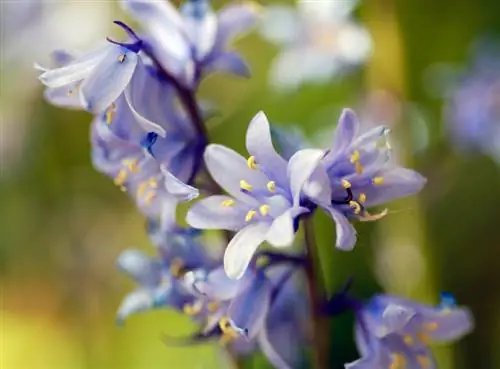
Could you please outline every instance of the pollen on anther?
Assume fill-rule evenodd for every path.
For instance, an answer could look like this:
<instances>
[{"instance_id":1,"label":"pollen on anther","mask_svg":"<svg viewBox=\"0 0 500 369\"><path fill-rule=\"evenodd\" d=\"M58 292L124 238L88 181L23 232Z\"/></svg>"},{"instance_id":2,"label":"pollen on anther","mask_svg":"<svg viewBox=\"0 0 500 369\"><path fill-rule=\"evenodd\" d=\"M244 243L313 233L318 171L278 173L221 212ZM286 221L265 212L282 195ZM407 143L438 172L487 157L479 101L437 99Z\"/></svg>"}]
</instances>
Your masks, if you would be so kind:
<instances>
[{"instance_id":1,"label":"pollen on anther","mask_svg":"<svg viewBox=\"0 0 500 369\"><path fill-rule=\"evenodd\" d=\"M251 211L248 211L245 217L245 221L248 222L252 220L257 214L258 213L254 210L249 210Z\"/></svg>"},{"instance_id":2,"label":"pollen on anther","mask_svg":"<svg viewBox=\"0 0 500 369\"><path fill-rule=\"evenodd\" d=\"M417 337L423 344L428 345L430 342L430 336L428 334L419 332L417 335Z\"/></svg>"},{"instance_id":3,"label":"pollen on anther","mask_svg":"<svg viewBox=\"0 0 500 369\"><path fill-rule=\"evenodd\" d=\"M394 353L393 355L392 353L392 362L389 368L390 369L403 369L405 364L405 359L403 355L398 353Z\"/></svg>"},{"instance_id":4,"label":"pollen on anther","mask_svg":"<svg viewBox=\"0 0 500 369\"><path fill-rule=\"evenodd\" d=\"M125 182L127 178L128 174L126 170L122 168L114 179L114 184L118 186L122 186Z\"/></svg>"},{"instance_id":5,"label":"pollen on anther","mask_svg":"<svg viewBox=\"0 0 500 369\"><path fill-rule=\"evenodd\" d=\"M438 323L435 322L432 322L424 324L424 328L429 331L436 331L438 328Z\"/></svg>"},{"instance_id":6,"label":"pollen on anther","mask_svg":"<svg viewBox=\"0 0 500 369\"><path fill-rule=\"evenodd\" d=\"M364 169L360 162L358 161L356 162L355 163L355 170L357 174L361 174L362 173Z\"/></svg>"},{"instance_id":7,"label":"pollen on anther","mask_svg":"<svg viewBox=\"0 0 500 369\"><path fill-rule=\"evenodd\" d=\"M253 190L253 186L249 184L249 183L244 180L240 180L240 188L244 190L249 192Z\"/></svg>"},{"instance_id":8,"label":"pollen on anther","mask_svg":"<svg viewBox=\"0 0 500 369\"><path fill-rule=\"evenodd\" d=\"M341 183L344 188L347 189L351 188L351 184L348 180L342 179Z\"/></svg>"},{"instance_id":9,"label":"pollen on anther","mask_svg":"<svg viewBox=\"0 0 500 369\"><path fill-rule=\"evenodd\" d=\"M115 115L116 109L116 105L117 104L113 103L106 109L105 116L106 124L109 125L111 124ZM71 89L70 92L67 94L73 94L73 92Z\"/></svg>"},{"instance_id":10,"label":"pollen on anther","mask_svg":"<svg viewBox=\"0 0 500 369\"><path fill-rule=\"evenodd\" d=\"M354 164L355 163L359 161L360 159L360 154L358 150L355 150L351 156L350 158L350 162Z\"/></svg>"},{"instance_id":11,"label":"pollen on anther","mask_svg":"<svg viewBox=\"0 0 500 369\"><path fill-rule=\"evenodd\" d=\"M350 201L349 204L349 206L353 209L355 214L360 214L361 210L361 206L358 202L354 201Z\"/></svg>"},{"instance_id":12,"label":"pollen on anther","mask_svg":"<svg viewBox=\"0 0 500 369\"><path fill-rule=\"evenodd\" d=\"M156 189L158 186L157 180L153 178L149 179L148 183L150 187Z\"/></svg>"},{"instance_id":13,"label":"pollen on anther","mask_svg":"<svg viewBox=\"0 0 500 369\"><path fill-rule=\"evenodd\" d=\"M429 357L422 355L418 355L417 358L417 360L420 365L423 369L427 369L431 367L431 362L429 358Z\"/></svg>"},{"instance_id":14,"label":"pollen on anther","mask_svg":"<svg viewBox=\"0 0 500 369\"><path fill-rule=\"evenodd\" d=\"M256 165L255 157L254 156L250 156L247 160L247 164L250 169L255 169L257 168Z\"/></svg>"},{"instance_id":15,"label":"pollen on anther","mask_svg":"<svg viewBox=\"0 0 500 369\"><path fill-rule=\"evenodd\" d=\"M259 207L260 214L263 216L265 216L269 213L269 209L270 209L269 205L265 204Z\"/></svg>"},{"instance_id":16,"label":"pollen on anther","mask_svg":"<svg viewBox=\"0 0 500 369\"><path fill-rule=\"evenodd\" d=\"M268 191L273 192L277 191L276 190L276 183L274 181L270 181L267 183L267 187Z\"/></svg>"},{"instance_id":17,"label":"pollen on anther","mask_svg":"<svg viewBox=\"0 0 500 369\"><path fill-rule=\"evenodd\" d=\"M216 302L211 302L207 304L207 310L211 313L215 313L219 308L219 304Z\"/></svg>"},{"instance_id":18,"label":"pollen on anther","mask_svg":"<svg viewBox=\"0 0 500 369\"><path fill-rule=\"evenodd\" d=\"M383 184L384 180L385 179L381 176L376 176L378 177L374 177L372 181L374 185L379 185Z\"/></svg>"},{"instance_id":19,"label":"pollen on anther","mask_svg":"<svg viewBox=\"0 0 500 369\"><path fill-rule=\"evenodd\" d=\"M123 63L126 59L126 55L124 54L120 54L118 57L118 61L121 63Z\"/></svg>"},{"instance_id":20,"label":"pollen on anther","mask_svg":"<svg viewBox=\"0 0 500 369\"><path fill-rule=\"evenodd\" d=\"M131 159L126 159L122 161L122 164L128 168L131 173L136 173L138 170L137 163L137 159L129 160Z\"/></svg>"},{"instance_id":21,"label":"pollen on anther","mask_svg":"<svg viewBox=\"0 0 500 369\"><path fill-rule=\"evenodd\" d=\"M221 202L222 206L226 207L230 207L234 205L235 203L236 202L232 199L226 199L228 200L224 200Z\"/></svg>"},{"instance_id":22,"label":"pollen on anther","mask_svg":"<svg viewBox=\"0 0 500 369\"><path fill-rule=\"evenodd\" d=\"M364 203L365 203L367 198L366 194L362 193L361 193L358 198L359 203L363 204Z\"/></svg>"},{"instance_id":23,"label":"pollen on anther","mask_svg":"<svg viewBox=\"0 0 500 369\"><path fill-rule=\"evenodd\" d=\"M404 340L405 344L409 346L413 345L414 341L413 337L409 335L405 335L407 336L404 336Z\"/></svg>"},{"instance_id":24,"label":"pollen on anther","mask_svg":"<svg viewBox=\"0 0 500 369\"><path fill-rule=\"evenodd\" d=\"M156 192L150 191L144 197L144 202L147 204L145 205L150 205L155 197L156 197Z\"/></svg>"}]
</instances>

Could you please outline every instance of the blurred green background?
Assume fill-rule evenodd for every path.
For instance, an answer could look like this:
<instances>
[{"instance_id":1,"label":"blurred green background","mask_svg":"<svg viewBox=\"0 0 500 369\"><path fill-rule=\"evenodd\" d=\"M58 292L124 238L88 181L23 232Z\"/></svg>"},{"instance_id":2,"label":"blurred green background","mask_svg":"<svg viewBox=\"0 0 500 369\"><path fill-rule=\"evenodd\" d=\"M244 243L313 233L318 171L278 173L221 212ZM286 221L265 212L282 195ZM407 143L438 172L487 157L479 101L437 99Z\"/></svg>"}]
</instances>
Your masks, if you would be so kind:
<instances>
[{"instance_id":1,"label":"blurred green background","mask_svg":"<svg viewBox=\"0 0 500 369\"><path fill-rule=\"evenodd\" d=\"M469 60L469 45L481 35L500 35L500 3L496 0L365 0L357 13L374 37L375 53L366 68L335 83L304 87L292 94L278 94L268 88L267 70L277 49L253 34L238 41L237 45L252 67L253 77L249 80L220 76L209 77L203 84L199 95L215 102L221 114L209 122L211 139L242 151L247 123L258 110L264 110L274 123L300 125L311 140L317 140L319 133L334 127L341 106L359 107L360 98L380 88L401 100L416 103L429 135L423 150L417 137L423 123L416 123L415 112L405 103L394 127L397 150L409 166L417 168L429 178L428 185L419 196L391 204L391 215L376 224L358 224L359 242L354 253L332 252L334 230L330 220L320 215L316 223L329 288L333 290L350 276L355 276L354 291L362 297L384 290L432 303L436 302L440 291L451 291L461 304L470 306L476 318L476 330L457 344L436 350L443 369L500 369L500 239L498 210L500 203L500 169L487 157L457 155L442 134L442 102L426 93L423 76L428 67L440 61L463 65ZM114 315L121 298L134 286L114 269L114 261L125 247L136 246L152 252L143 226L144 220L111 181L93 170L90 163L88 132L90 117L87 113L58 109L45 104L34 73L15 61L2 61L1 72L2 154L0 217L1 339L0 360L2 369L161 369L206 369L226 367L220 349L215 345L184 348L167 348L160 341L161 333L187 334L195 328L187 319L173 313L159 311L135 316L123 327L116 327ZM338 367L358 357L352 338L352 318L348 316L333 321L332 350ZM247 368L268 368L263 360L254 359L246 364ZM124 18L116 5L112 3L111 20ZM33 44L47 41L34 34ZM214 1L216 8L225 5L224 1ZM2 38L2 49L10 41ZM116 30L110 28L107 35L113 35ZM261 1L263 6L275 1Z\"/></svg>"}]
</instances>

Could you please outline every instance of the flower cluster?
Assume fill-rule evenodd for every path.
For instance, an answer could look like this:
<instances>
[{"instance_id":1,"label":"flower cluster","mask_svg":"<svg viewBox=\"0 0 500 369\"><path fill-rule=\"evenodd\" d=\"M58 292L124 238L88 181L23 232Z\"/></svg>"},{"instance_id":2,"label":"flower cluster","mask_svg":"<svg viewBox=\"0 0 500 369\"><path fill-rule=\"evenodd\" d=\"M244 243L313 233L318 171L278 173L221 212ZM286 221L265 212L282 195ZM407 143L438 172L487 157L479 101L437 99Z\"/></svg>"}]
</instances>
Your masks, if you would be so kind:
<instances>
[{"instance_id":1,"label":"flower cluster","mask_svg":"<svg viewBox=\"0 0 500 369\"><path fill-rule=\"evenodd\" d=\"M305 271L311 268L309 244L306 252L292 253L288 250L294 243L301 224L319 210L326 212L336 225L336 248L347 251L354 249L357 237L353 222L380 220L388 211L372 212L370 208L419 192L426 180L415 171L398 166L391 159L388 128L380 126L363 131L353 110L345 109L340 117L330 148L308 148L299 136L271 126L264 112L257 113L250 123L246 135L247 158L220 144L209 143L205 121L209 112L196 96L198 85L207 74L220 70L247 77L249 69L239 54L228 49L230 40L253 25L257 16L256 8L247 2L228 6L215 14L208 0L188 0L178 11L169 1L120 0L123 8L143 26L143 32L137 32L121 21L114 21L128 34L124 42L111 40L95 51L79 56L60 50L53 53L53 66L47 68L37 65L40 80L46 85L45 98L57 106L86 110L94 115L90 130L93 163L96 169L110 178L122 191L126 192L148 220L148 233L157 253L153 258L137 250L126 250L118 257L118 268L136 280L138 288L125 297L118 311L118 321L122 322L131 314L151 309L171 308L189 316L201 325L200 331L188 338L174 338L169 333L164 340L169 344L187 344L217 339L242 356L260 349L277 369L296 368L301 359L301 350L310 343L309 322L314 317L303 301L308 297L302 288ZM472 322L468 314L447 315L402 299L378 297L367 305L346 298L326 301L319 314L334 314L340 306L355 311L358 317L357 340L363 359L347 367L380 367L403 368L402 360L420 363L422 368L431 368L432 362L420 333L435 338L452 338L462 335ZM211 246L200 230L223 230L229 241L220 255L208 255ZM178 226L176 210L178 202L190 202L203 194L203 198L190 206L186 217L188 228ZM274 251L258 250L264 242L274 247ZM419 343L415 348L407 337ZM315 283L308 274L309 286Z\"/></svg>"}]
</instances>

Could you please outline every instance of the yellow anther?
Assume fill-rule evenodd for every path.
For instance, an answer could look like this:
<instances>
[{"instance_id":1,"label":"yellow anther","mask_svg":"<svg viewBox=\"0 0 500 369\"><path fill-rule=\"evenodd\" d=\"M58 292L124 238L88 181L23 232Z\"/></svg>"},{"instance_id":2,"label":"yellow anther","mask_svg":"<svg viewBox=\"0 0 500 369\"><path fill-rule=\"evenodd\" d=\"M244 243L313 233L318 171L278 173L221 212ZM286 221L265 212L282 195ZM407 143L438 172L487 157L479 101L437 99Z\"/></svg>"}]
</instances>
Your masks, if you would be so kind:
<instances>
[{"instance_id":1,"label":"yellow anther","mask_svg":"<svg viewBox=\"0 0 500 369\"><path fill-rule=\"evenodd\" d=\"M118 186L121 186L126 182L128 175L127 171L125 169L121 169L117 175L114 179L114 184Z\"/></svg>"},{"instance_id":2,"label":"yellow anther","mask_svg":"<svg viewBox=\"0 0 500 369\"><path fill-rule=\"evenodd\" d=\"M392 362L389 368L390 369L403 369L405 366L405 357L401 354L397 353L393 353L395 354L392 354Z\"/></svg>"},{"instance_id":3,"label":"yellow anther","mask_svg":"<svg viewBox=\"0 0 500 369\"><path fill-rule=\"evenodd\" d=\"M438 328L438 323L434 322L429 322L431 323L425 323L424 325L424 329L425 329L432 332L437 330Z\"/></svg>"},{"instance_id":4,"label":"yellow anther","mask_svg":"<svg viewBox=\"0 0 500 369\"><path fill-rule=\"evenodd\" d=\"M178 278L184 275L186 271L185 269L185 265L182 259L175 257L171 262L169 269L170 274L175 277Z\"/></svg>"},{"instance_id":5,"label":"yellow anther","mask_svg":"<svg viewBox=\"0 0 500 369\"><path fill-rule=\"evenodd\" d=\"M219 309L220 305L216 302L211 302L207 304L207 310L211 313L213 314L214 313Z\"/></svg>"},{"instance_id":6,"label":"yellow anther","mask_svg":"<svg viewBox=\"0 0 500 369\"><path fill-rule=\"evenodd\" d=\"M236 202L232 199L228 199L226 200L225 200L221 202L222 206L229 207L233 206L235 203Z\"/></svg>"},{"instance_id":7,"label":"yellow anther","mask_svg":"<svg viewBox=\"0 0 500 369\"><path fill-rule=\"evenodd\" d=\"M430 336L427 334L422 332L418 332L420 333L417 333L417 338L425 345L429 345L430 343Z\"/></svg>"},{"instance_id":8,"label":"yellow anther","mask_svg":"<svg viewBox=\"0 0 500 369\"><path fill-rule=\"evenodd\" d=\"M150 187L155 189L158 188L158 184L156 179L154 178L152 178L148 180L148 184Z\"/></svg>"},{"instance_id":9,"label":"yellow anther","mask_svg":"<svg viewBox=\"0 0 500 369\"><path fill-rule=\"evenodd\" d=\"M351 184L348 180L342 179L341 182L342 186L346 189L347 189L351 188Z\"/></svg>"},{"instance_id":10,"label":"yellow anther","mask_svg":"<svg viewBox=\"0 0 500 369\"><path fill-rule=\"evenodd\" d=\"M151 191L147 193L146 194L144 197L144 202L149 206L151 204L153 200L156 196L156 192L152 191Z\"/></svg>"},{"instance_id":11,"label":"yellow anther","mask_svg":"<svg viewBox=\"0 0 500 369\"><path fill-rule=\"evenodd\" d=\"M413 337L409 335L405 335L404 337L404 341L406 345L410 346L413 345L414 341L414 338Z\"/></svg>"},{"instance_id":12,"label":"yellow anther","mask_svg":"<svg viewBox=\"0 0 500 369\"><path fill-rule=\"evenodd\" d=\"M138 197L142 197L142 196L148 187L148 183L144 182L140 183L137 189L137 195Z\"/></svg>"},{"instance_id":13,"label":"yellow anther","mask_svg":"<svg viewBox=\"0 0 500 369\"><path fill-rule=\"evenodd\" d=\"M365 203L367 198L366 195L367 194L361 193L358 198L359 203L361 203L361 204Z\"/></svg>"},{"instance_id":14,"label":"yellow anther","mask_svg":"<svg viewBox=\"0 0 500 369\"><path fill-rule=\"evenodd\" d=\"M357 174L361 174L362 173L364 169L360 162L358 160L355 164L355 170Z\"/></svg>"},{"instance_id":15,"label":"yellow anther","mask_svg":"<svg viewBox=\"0 0 500 369\"><path fill-rule=\"evenodd\" d=\"M373 178L372 183L375 185L382 185L384 181L384 177L380 176L378 176Z\"/></svg>"},{"instance_id":16,"label":"yellow anther","mask_svg":"<svg viewBox=\"0 0 500 369\"><path fill-rule=\"evenodd\" d=\"M123 63L126 59L126 55L124 54L120 54L118 57L118 61L121 63Z\"/></svg>"},{"instance_id":17,"label":"yellow anther","mask_svg":"<svg viewBox=\"0 0 500 369\"><path fill-rule=\"evenodd\" d=\"M276 190L276 183L274 181L270 181L267 183L267 187L268 191L273 192L277 191Z\"/></svg>"},{"instance_id":18,"label":"yellow anther","mask_svg":"<svg viewBox=\"0 0 500 369\"><path fill-rule=\"evenodd\" d=\"M257 257L256 263L257 267L262 267L270 263L270 258L266 255L261 255Z\"/></svg>"},{"instance_id":19,"label":"yellow anther","mask_svg":"<svg viewBox=\"0 0 500 369\"><path fill-rule=\"evenodd\" d=\"M251 221L255 216L258 213L254 210L250 210L246 215L245 220L247 222Z\"/></svg>"},{"instance_id":20,"label":"yellow anther","mask_svg":"<svg viewBox=\"0 0 500 369\"><path fill-rule=\"evenodd\" d=\"M131 159L126 159L122 161L122 164L128 168L131 173L136 173L138 170L137 163L137 159L129 160Z\"/></svg>"},{"instance_id":21,"label":"yellow anther","mask_svg":"<svg viewBox=\"0 0 500 369\"><path fill-rule=\"evenodd\" d=\"M351 156L350 158L350 162L354 164L355 163L359 161L360 159L360 154L358 150L355 150Z\"/></svg>"},{"instance_id":22,"label":"yellow anther","mask_svg":"<svg viewBox=\"0 0 500 369\"><path fill-rule=\"evenodd\" d=\"M219 342L219 343L221 346L225 346L231 342L234 338L231 336L227 334L224 334L220 337Z\"/></svg>"},{"instance_id":23,"label":"yellow anther","mask_svg":"<svg viewBox=\"0 0 500 369\"><path fill-rule=\"evenodd\" d=\"M123 192L126 192L127 190L128 189L124 186L120 186L120 190Z\"/></svg>"},{"instance_id":24,"label":"yellow anther","mask_svg":"<svg viewBox=\"0 0 500 369\"><path fill-rule=\"evenodd\" d=\"M203 307L203 303L200 301L198 301L191 305L187 304L186 303L183 307L183 311L186 315L193 316L198 314L201 313Z\"/></svg>"},{"instance_id":25,"label":"yellow anther","mask_svg":"<svg viewBox=\"0 0 500 369\"><path fill-rule=\"evenodd\" d=\"M361 212L361 205L356 201L350 201L349 204L349 206L353 209L355 214L360 214Z\"/></svg>"},{"instance_id":26,"label":"yellow anther","mask_svg":"<svg viewBox=\"0 0 500 369\"><path fill-rule=\"evenodd\" d=\"M265 204L259 207L260 214L263 216L265 216L269 213L269 209L270 209L269 205Z\"/></svg>"},{"instance_id":27,"label":"yellow anther","mask_svg":"<svg viewBox=\"0 0 500 369\"><path fill-rule=\"evenodd\" d=\"M109 125L111 124L116 112L116 104L114 103L112 103L106 110L105 114L106 124ZM72 95L73 93L73 91L71 89L68 93L68 95Z\"/></svg>"},{"instance_id":28,"label":"yellow anther","mask_svg":"<svg viewBox=\"0 0 500 369\"><path fill-rule=\"evenodd\" d=\"M240 188L249 192L251 192L253 190L253 186L249 184L249 183L244 180L240 180Z\"/></svg>"},{"instance_id":29,"label":"yellow anther","mask_svg":"<svg viewBox=\"0 0 500 369\"><path fill-rule=\"evenodd\" d=\"M230 319L227 317L222 317L219 321L219 326L222 332L226 335L233 336L231 337L235 338L239 337L239 333L236 331L231 323Z\"/></svg>"},{"instance_id":30,"label":"yellow anther","mask_svg":"<svg viewBox=\"0 0 500 369\"><path fill-rule=\"evenodd\" d=\"M257 168L256 165L255 157L254 156L250 156L247 160L247 164L250 169L255 169Z\"/></svg>"},{"instance_id":31,"label":"yellow anther","mask_svg":"<svg viewBox=\"0 0 500 369\"><path fill-rule=\"evenodd\" d=\"M429 357L422 355L418 355L417 358L417 360L420 365L423 369L427 369L431 367L431 361L429 358Z\"/></svg>"}]
</instances>

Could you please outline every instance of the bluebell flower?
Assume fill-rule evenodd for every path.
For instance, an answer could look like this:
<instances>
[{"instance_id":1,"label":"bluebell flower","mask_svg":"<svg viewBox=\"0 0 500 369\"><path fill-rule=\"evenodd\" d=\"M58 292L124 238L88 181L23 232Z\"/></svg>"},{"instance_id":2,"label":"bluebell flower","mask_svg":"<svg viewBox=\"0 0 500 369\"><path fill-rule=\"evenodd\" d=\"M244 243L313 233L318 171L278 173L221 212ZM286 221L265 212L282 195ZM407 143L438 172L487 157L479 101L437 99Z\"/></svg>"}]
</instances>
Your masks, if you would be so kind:
<instances>
[{"instance_id":1,"label":"bluebell flower","mask_svg":"<svg viewBox=\"0 0 500 369\"><path fill-rule=\"evenodd\" d=\"M141 211L150 218L162 219L163 227L175 226L175 209L178 202L190 200L198 195L198 190L185 184L193 175L197 166L197 158L200 154L200 140L187 116L175 102L175 94L171 86L144 71L137 74L132 82L134 88L129 100L135 108L131 107L124 95L110 105L104 113L95 117L92 126L92 161L97 170L113 178L115 184L132 196ZM153 132L146 133L144 125L155 128L166 137ZM138 78L144 73L145 79ZM145 90L147 84L149 91Z\"/></svg>"},{"instance_id":2,"label":"bluebell flower","mask_svg":"<svg viewBox=\"0 0 500 369\"><path fill-rule=\"evenodd\" d=\"M46 69L39 77L40 81L49 88L58 89L58 93L65 93L69 96L77 95L81 101L82 106L88 111L99 114L109 107L123 92L130 82L139 62L138 52L141 50L137 44L109 44L97 50L70 60L63 65L52 69Z\"/></svg>"},{"instance_id":3,"label":"bluebell flower","mask_svg":"<svg viewBox=\"0 0 500 369\"><path fill-rule=\"evenodd\" d=\"M471 64L449 87L450 92L447 97L447 105L445 109L445 120L447 132L456 148L463 152L479 152L490 156L500 163L500 74L497 69L500 62L499 52L495 53L490 49L477 54Z\"/></svg>"},{"instance_id":4,"label":"bluebell flower","mask_svg":"<svg viewBox=\"0 0 500 369\"><path fill-rule=\"evenodd\" d=\"M368 369L381 368L402 369L406 368L425 369L432 369L437 367L429 346L430 342L445 342L458 339L470 332L473 326L472 316L467 308L447 305L435 307L418 303L402 298L386 295L375 297L356 313L357 320L356 327L356 341L362 357L358 360L346 365L346 369Z\"/></svg>"},{"instance_id":5,"label":"bluebell flower","mask_svg":"<svg viewBox=\"0 0 500 369\"><path fill-rule=\"evenodd\" d=\"M217 14L213 11L208 0L187 0L179 11L168 1L153 1L147 2L139 0L121 0L122 6L131 16L140 21L146 32L143 38L145 51L156 59L161 67L183 84L189 86L197 85L202 72L223 71L245 76L249 74L247 65L237 53L226 50L229 42L235 37L251 28L254 24L256 19L256 7L249 3L243 3L226 7Z\"/></svg>"},{"instance_id":6,"label":"bluebell flower","mask_svg":"<svg viewBox=\"0 0 500 369\"><path fill-rule=\"evenodd\" d=\"M336 131L331 149L306 185L303 190L311 200L324 209L335 221L337 234L336 247L345 250L350 250L354 247L356 240L356 232L350 220L370 221L379 219L387 214L387 209L377 214L370 214L366 208L383 204L394 199L408 196L419 191L427 181L415 171L394 165L390 161L391 147L388 140L389 129L382 126L376 127L361 135L358 135L359 123L355 113L349 109L345 109L340 118Z\"/></svg>"},{"instance_id":7,"label":"bluebell flower","mask_svg":"<svg viewBox=\"0 0 500 369\"><path fill-rule=\"evenodd\" d=\"M298 1L297 8L281 5L267 7L260 31L264 38L282 47L282 51L272 64L270 72L270 78L273 85L283 89L294 89L305 83L324 83L340 73L351 67L360 65L367 59L371 51L371 38L366 29L353 21L351 14L358 0L334 1L304 1Z\"/></svg>"},{"instance_id":8,"label":"bluebell flower","mask_svg":"<svg viewBox=\"0 0 500 369\"><path fill-rule=\"evenodd\" d=\"M212 144L207 147L204 157L207 168L213 178L230 196L218 195L205 198L192 206L187 215L187 221L192 227L202 229L224 229L238 232L228 244L224 257L225 270L231 278L241 278L259 245L266 241L276 247L286 247L291 245L294 239L295 229L294 221L300 215L309 211L300 204L302 187L318 164L324 153L320 150L307 149L299 151L287 161L277 154L272 144L269 124L264 113L260 112L254 118L247 129L246 142L247 149L251 156L247 159L225 146Z\"/></svg>"}]
</instances>

